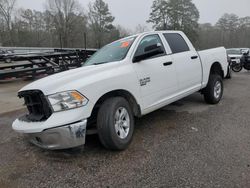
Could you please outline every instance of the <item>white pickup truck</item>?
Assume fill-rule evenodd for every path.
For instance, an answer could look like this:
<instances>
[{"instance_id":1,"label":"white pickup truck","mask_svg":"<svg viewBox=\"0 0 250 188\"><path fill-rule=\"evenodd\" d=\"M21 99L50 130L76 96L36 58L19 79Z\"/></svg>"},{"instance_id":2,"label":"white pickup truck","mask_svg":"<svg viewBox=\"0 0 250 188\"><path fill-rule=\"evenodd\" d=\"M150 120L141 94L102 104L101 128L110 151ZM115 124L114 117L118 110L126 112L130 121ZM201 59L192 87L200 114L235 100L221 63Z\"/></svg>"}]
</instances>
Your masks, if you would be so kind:
<instances>
[{"instance_id":1,"label":"white pickup truck","mask_svg":"<svg viewBox=\"0 0 250 188\"><path fill-rule=\"evenodd\" d=\"M197 52L189 40L183 32L175 31L160 31L139 34L116 41L103 47L86 62L83 67L50 76L31 83L19 91L18 96L24 100L28 110L26 114L14 121L13 126L14 130L27 136L32 143L40 147L53 150L77 147L85 144L86 134L97 133L103 146L112 150L125 150L131 142L134 130L134 117L140 117L165 106L189 95L199 91L203 94L206 102L210 104L218 104L223 95L223 79L227 73L228 65L226 51L224 47Z\"/></svg>"}]
</instances>

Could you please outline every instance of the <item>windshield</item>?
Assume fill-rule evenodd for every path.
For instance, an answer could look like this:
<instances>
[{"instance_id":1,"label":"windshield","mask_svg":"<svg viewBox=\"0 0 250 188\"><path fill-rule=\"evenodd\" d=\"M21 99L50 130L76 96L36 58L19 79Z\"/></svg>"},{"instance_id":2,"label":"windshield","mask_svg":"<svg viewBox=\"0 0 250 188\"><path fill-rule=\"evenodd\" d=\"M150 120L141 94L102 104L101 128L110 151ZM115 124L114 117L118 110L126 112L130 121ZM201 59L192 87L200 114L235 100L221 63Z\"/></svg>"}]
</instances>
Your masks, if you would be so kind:
<instances>
[{"instance_id":1,"label":"windshield","mask_svg":"<svg viewBox=\"0 0 250 188\"><path fill-rule=\"evenodd\" d=\"M230 49L226 51L228 52L227 53L230 55L242 55L242 53L240 49Z\"/></svg>"},{"instance_id":2,"label":"windshield","mask_svg":"<svg viewBox=\"0 0 250 188\"><path fill-rule=\"evenodd\" d=\"M123 60L126 56L128 52L136 37L130 37L132 38L128 38L114 42L105 46L95 53L84 65L85 66L92 65L96 65L108 63L112 62L119 61Z\"/></svg>"}]
</instances>

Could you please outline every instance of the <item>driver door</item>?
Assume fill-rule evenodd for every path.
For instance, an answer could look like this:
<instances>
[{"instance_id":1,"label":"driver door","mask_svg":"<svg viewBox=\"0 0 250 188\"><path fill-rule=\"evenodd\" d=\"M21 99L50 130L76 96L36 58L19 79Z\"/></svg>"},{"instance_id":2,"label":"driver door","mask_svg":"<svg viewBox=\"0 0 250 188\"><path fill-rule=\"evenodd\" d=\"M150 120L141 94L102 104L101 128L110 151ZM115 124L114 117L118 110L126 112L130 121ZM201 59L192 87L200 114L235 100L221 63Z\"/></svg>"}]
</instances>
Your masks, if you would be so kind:
<instances>
[{"instance_id":1,"label":"driver door","mask_svg":"<svg viewBox=\"0 0 250 188\"><path fill-rule=\"evenodd\" d=\"M167 55L164 46L160 37L157 33L152 35L149 35L142 38L140 42L134 55L134 57L141 55L145 53L145 49L147 49L153 46L161 46L164 52L155 56L150 57L143 60L139 62L133 63L133 66L137 74L139 82L143 104L143 108L147 111L152 111L160 106L165 104L174 95L177 90L177 83L175 66L172 60L171 55Z\"/></svg>"}]
</instances>

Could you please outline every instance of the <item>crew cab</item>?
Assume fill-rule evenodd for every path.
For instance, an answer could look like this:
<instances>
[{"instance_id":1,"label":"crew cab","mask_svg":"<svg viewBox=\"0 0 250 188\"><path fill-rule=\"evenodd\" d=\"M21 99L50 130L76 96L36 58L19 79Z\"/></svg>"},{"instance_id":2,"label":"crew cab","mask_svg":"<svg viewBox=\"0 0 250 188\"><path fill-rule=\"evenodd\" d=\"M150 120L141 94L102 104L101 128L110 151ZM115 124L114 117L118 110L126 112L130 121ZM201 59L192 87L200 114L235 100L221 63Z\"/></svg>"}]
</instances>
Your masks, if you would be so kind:
<instances>
[{"instance_id":1,"label":"crew cab","mask_svg":"<svg viewBox=\"0 0 250 188\"><path fill-rule=\"evenodd\" d=\"M223 97L223 79L226 75L228 66L226 49L223 47L197 52L185 34L180 31L159 31L139 34L116 41L103 47L97 52L80 68L53 75L34 82L26 86L19 91L18 96L24 99L28 112L13 122L13 130L23 134L34 144L42 148L54 150L72 148L84 145L86 136L93 133L97 133L103 146L112 150L123 150L127 148L132 140L134 129L134 118L145 115L196 92L201 92L204 96L205 101L210 104L218 104Z\"/></svg>"}]
</instances>

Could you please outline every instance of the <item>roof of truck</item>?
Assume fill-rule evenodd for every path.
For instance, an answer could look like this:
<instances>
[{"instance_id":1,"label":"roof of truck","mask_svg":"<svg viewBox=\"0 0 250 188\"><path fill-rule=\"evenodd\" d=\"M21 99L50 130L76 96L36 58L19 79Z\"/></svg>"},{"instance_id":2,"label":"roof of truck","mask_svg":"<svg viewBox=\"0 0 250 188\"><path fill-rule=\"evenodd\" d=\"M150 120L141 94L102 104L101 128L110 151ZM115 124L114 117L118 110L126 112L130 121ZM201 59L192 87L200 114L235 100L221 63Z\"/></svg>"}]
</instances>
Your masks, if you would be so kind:
<instances>
[{"instance_id":1,"label":"roof of truck","mask_svg":"<svg viewBox=\"0 0 250 188\"><path fill-rule=\"evenodd\" d=\"M119 39L121 40L125 40L133 37L136 37L147 34L153 34L168 33L182 33L182 31L172 30L162 30L160 31L150 31L136 34L123 38Z\"/></svg>"}]
</instances>

